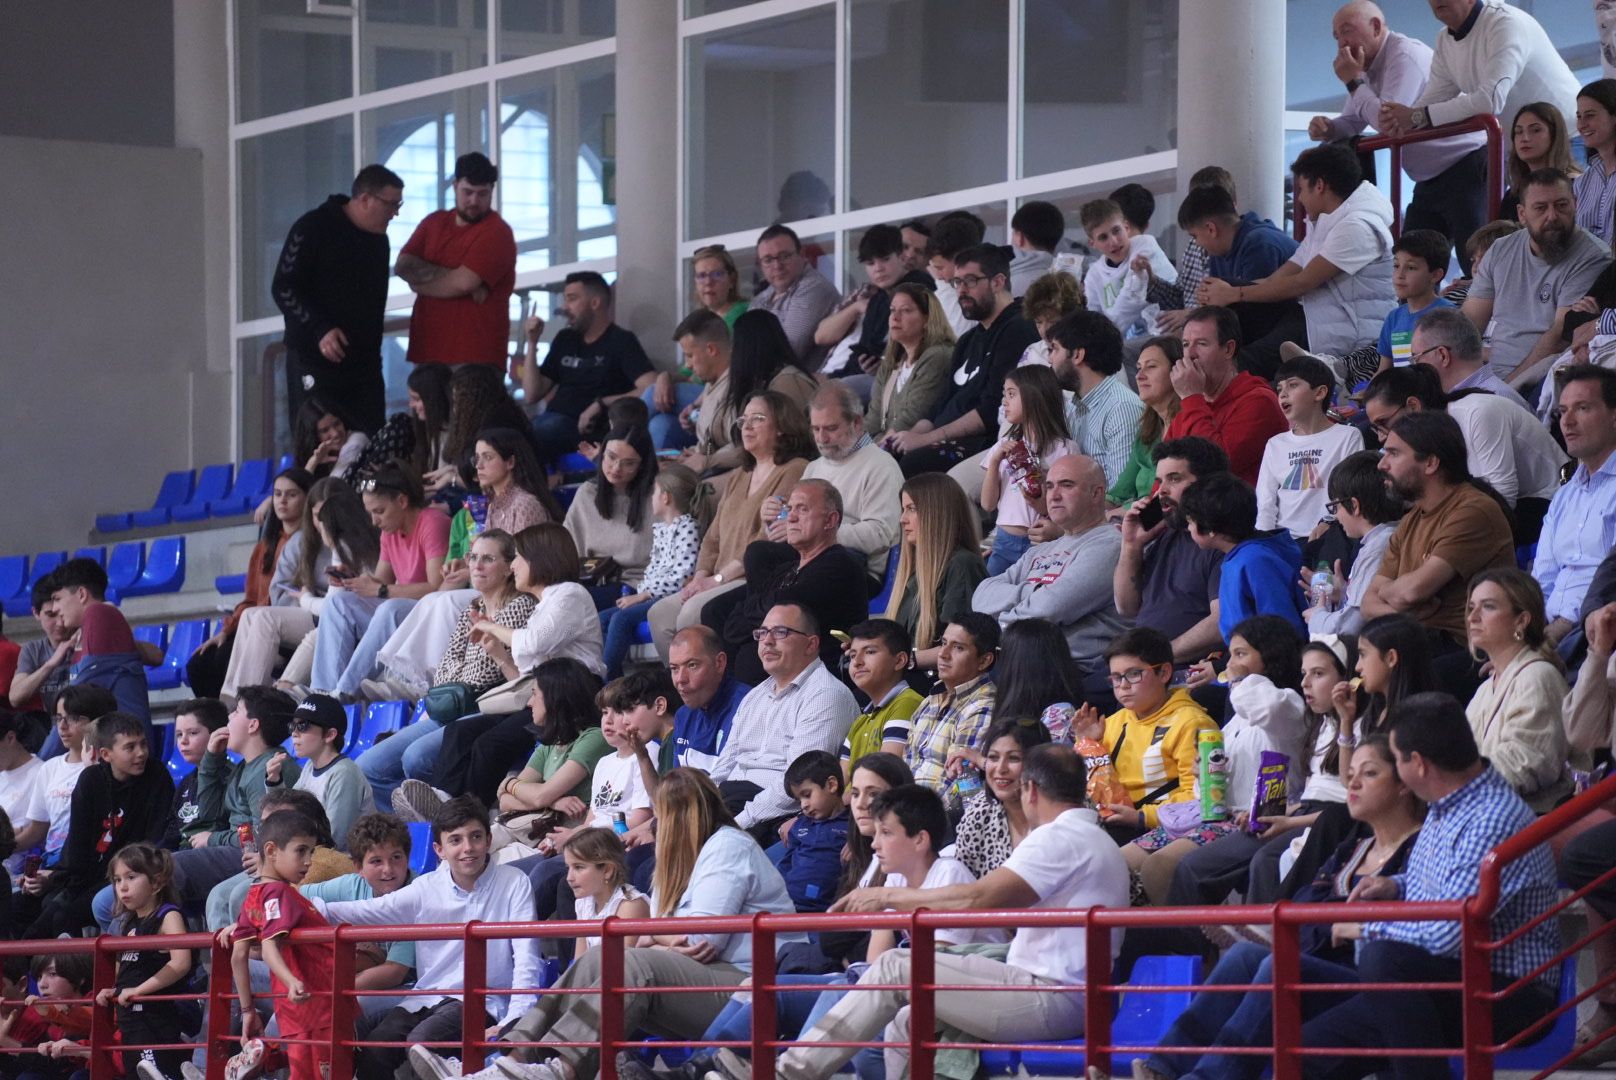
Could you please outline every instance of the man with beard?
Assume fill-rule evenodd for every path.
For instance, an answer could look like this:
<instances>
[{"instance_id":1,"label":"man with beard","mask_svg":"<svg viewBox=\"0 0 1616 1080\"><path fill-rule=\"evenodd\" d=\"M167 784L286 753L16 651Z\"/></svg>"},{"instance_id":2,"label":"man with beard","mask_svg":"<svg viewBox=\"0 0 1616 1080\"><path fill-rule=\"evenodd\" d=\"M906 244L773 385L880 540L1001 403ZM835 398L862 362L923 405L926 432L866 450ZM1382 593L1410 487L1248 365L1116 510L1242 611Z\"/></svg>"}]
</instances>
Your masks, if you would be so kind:
<instances>
[{"instance_id":1,"label":"man with beard","mask_svg":"<svg viewBox=\"0 0 1616 1080\"><path fill-rule=\"evenodd\" d=\"M493 190L499 170L481 153L471 152L457 159L453 185L456 208L427 214L401 251L394 271L417 295L410 322L408 359L413 363L482 364L504 366L510 330L508 303L514 284L516 247L512 230L491 207Z\"/></svg>"},{"instance_id":2,"label":"man with beard","mask_svg":"<svg viewBox=\"0 0 1616 1080\"><path fill-rule=\"evenodd\" d=\"M1121 334L1111 320L1100 312L1080 309L1063 317L1047 334L1051 367L1062 388L1073 393L1065 411L1072 441L1103 469L1108 487L1114 483L1127 464L1143 406L1122 375L1123 349Z\"/></svg>"},{"instance_id":3,"label":"man with beard","mask_svg":"<svg viewBox=\"0 0 1616 1080\"><path fill-rule=\"evenodd\" d=\"M1571 180L1560 170L1548 168L1532 172L1520 197L1519 215L1525 228L1494 243L1477 272L1462 310L1487 339L1488 359L1495 373L1519 388L1541 378L1546 361L1564 350L1563 331L1566 311L1588 294L1594 281L1611 260L1609 247L1575 224L1576 207Z\"/></svg>"},{"instance_id":4,"label":"man with beard","mask_svg":"<svg viewBox=\"0 0 1616 1080\"><path fill-rule=\"evenodd\" d=\"M1499 498L1474 484L1468 471L1466 446L1458 422L1443 412L1411 410L1396 420L1386 437L1379 468L1393 493L1410 506L1392 537L1362 605L1366 619L1392 614L1407 614L1427 628L1435 655L1456 652L1465 641L1465 603L1470 579L1484 569L1515 566L1510 524Z\"/></svg>"},{"instance_id":5,"label":"man with beard","mask_svg":"<svg viewBox=\"0 0 1616 1080\"><path fill-rule=\"evenodd\" d=\"M899 455L905 477L945 470L988 447L998 429L998 412L1002 398L1004 378L1039 335L1010 293L1009 259L1004 248L981 243L958 254L953 281L963 316L978 323L957 342L952 365L952 390L933 416L892 437L892 450Z\"/></svg>"},{"instance_id":6,"label":"man with beard","mask_svg":"<svg viewBox=\"0 0 1616 1080\"><path fill-rule=\"evenodd\" d=\"M825 480L834 486L843 504L842 520L836 535L836 542L867 557L867 568L877 593L885 576L888 554L898 539L900 495L904 477L895 460L865 434L862 406L856 392L842 382L832 381L822 386L809 403L809 421L819 456L804 469L802 480ZM761 513L766 538L780 542L786 538L785 499L772 495L763 502Z\"/></svg>"},{"instance_id":7,"label":"man with beard","mask_svg":"<svg viewBox=\"0 0 1616 1080\"><path fill-rule=\"evenodd\" d=\"M545 403L545 409L532 422L542 458L548 463L577 448L579 441L596 428L604 428L606 406L619 398L636 395L652 383L657 376L636 335L614 323L612 316L612 290L600 273L579 270L565 277L562 307L569 326L557 333L542 365L531 362L524 366L522 376L525 401Z\"/></svg>"},{"instance_id":8,"label":"man with beard","mask_svg":"<svg viewBox=\"0 0 1616 1080\"><path fill-rule=\"evenodd\" d=\"M1184 491L1199 480L1228 470L1228 456L1215 444L1194 436L1160 442L1152 451L1159 486L1154 497L1137 501L1121 519L1121 548L1112 583L1115 608L1120 615L1164 634L1172 641L1175 665L1199 661L1220 645L1218 596L1223 553L1196 546L1178 506ZM1155 502L1160 512L1143 513Z\"/></svg>"},{"instance_id":9,"label":"man with beard","mask_svg":"<svg viewBox=\"0 0 1616 1080\"><path fill-rule=\"evenodd\" d=\"M272 283L272 296L284 317L288 416L295 417L306 394L343 408L357 428L374 434L385 420L385 392L381 356L383 317L387 292L389 245L386 234L388 224L398 214L403 198L403 181L388 168L375 163L362 169L353 180L350 197L334 195L296 221L287 235Z\"/></svg>"}]
</instances>

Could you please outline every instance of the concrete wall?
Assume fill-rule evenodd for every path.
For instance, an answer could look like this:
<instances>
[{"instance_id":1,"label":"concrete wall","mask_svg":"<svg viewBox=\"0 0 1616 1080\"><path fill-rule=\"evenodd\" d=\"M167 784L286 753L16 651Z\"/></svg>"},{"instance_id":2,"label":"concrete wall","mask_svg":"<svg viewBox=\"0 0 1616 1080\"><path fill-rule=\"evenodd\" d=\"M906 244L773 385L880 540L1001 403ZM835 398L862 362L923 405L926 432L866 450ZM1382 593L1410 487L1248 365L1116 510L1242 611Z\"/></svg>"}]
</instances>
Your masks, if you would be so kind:
<instances>
[{"instance_id":1,"label":"concrete wall","mask_svg":"<svg viewBox=\"0 0 1616 1080\"><path fill-rule=\"evenodd\" d=\"M73 0L69 3L42 3L37 0L0 0L0 20L8 47L0 67L0 135L77 140L147 146L173 146L175 134L173 0ZM216 3L212 0L185 0L191 4Z\"/></svg>"},{"instance_id":2,"label":"concrete wall","mask_svg":"<svg viewBox=\"0 0 1616 1080\"><path fill-rule=\"evenodd\" d=\"M15 208L0 225L0 246L14 255L0 266L0 393L6 404L0 431L0 461L5 461L8 513L0 516L0 553L68 548L84 542L96 512L147 506L165 470L229 459L228 373L208 373L204 343L202 236L202 157L197 151L0 137L0 204Z\"/></svg>"}]
</instances>

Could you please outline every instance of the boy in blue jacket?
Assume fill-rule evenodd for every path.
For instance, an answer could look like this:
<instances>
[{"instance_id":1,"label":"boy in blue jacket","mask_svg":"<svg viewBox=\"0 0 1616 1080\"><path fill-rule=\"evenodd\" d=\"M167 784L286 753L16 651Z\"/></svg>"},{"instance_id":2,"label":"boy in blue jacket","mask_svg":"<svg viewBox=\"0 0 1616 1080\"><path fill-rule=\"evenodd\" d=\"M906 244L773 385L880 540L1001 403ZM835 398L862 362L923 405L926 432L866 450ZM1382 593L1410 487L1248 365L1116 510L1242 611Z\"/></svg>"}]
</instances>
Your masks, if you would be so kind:
<instances>
[{"instance_id":1,"label":"boy in blue jacket","mask_svg":"<svg viewBox=\"0 0 1616 1080\"><path fill-rule=\"evenodd\" d=\"M1224 473L1201 478L1186 490L1179 504L1194 542L1203 549L1224 552L1219 591L1219 630L1226 643L1234 627L1251 616L1263 614L1285 617L1305 639L1307 632L1300 603L1299 585L1302 551L1287 529L1260 531L1256 529L1257 499L1252 487L1233 475Z\"/></svg>"},{"instance_id":2,"label":"boy in blue jacket","mask_svg":"<svg viewBox=\"0 0 1616 1080\"><path fill-rule=\"evenodd\" d=\"M796 909L801 912L823 912L833 900L842 869L841 854L846 841L850 817L843 801L841 769L835 755L819 750L806 752L790 764L785 776L786 790L800 805L801 814L788 824L783 838L787 849L778 865Z\"/></svg>"}]
</instances>

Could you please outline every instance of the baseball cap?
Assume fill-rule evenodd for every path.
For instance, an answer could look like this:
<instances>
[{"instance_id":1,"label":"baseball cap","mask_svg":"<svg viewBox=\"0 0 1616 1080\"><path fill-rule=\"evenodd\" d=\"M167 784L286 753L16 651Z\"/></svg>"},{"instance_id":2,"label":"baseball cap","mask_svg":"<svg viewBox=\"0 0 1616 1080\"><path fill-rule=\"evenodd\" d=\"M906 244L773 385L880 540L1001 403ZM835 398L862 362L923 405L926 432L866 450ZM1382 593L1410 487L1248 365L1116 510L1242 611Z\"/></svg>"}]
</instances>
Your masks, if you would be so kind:
<instances>
[{"instance_id":1,"label":"baseball cap","mask_svg":"<svg viewBox=\"0 0 1616 1080\"><path fill-rule=\"evenodd\" d=\"M344 737L347 731L347 712L337 699L324 694L310 694L295 709L292 720L293 724L304 723L323 728L334 730Z\"/></svg>"}]
</instances>

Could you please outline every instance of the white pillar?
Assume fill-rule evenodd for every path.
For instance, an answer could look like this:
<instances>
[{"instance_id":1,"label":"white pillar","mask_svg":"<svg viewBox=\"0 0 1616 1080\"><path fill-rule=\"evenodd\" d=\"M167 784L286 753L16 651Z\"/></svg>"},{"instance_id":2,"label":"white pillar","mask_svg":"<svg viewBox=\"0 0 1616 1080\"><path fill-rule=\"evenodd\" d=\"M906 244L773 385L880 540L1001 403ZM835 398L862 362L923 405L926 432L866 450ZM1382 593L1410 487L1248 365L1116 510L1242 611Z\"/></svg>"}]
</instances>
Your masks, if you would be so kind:
<instances>
[{"instance_id":1,"label":"white pillar","mask_svg":"<svg viewBox=\"0 0 1616 1080\"><path fill-rule=\"evenodd\" d=\"M1178 190L1187 192L1190 175L1200 168L1216 164L1228 168L1236 181L1241 208L1279 222L1282 213L1284 176L1289 164L1284 158L1286 0L1180 0L1179 11L1178 64ZM1328 25L1317 30L1328 34Z\"/></svg>"},{"instance_id":2,"label":"white pillar","mask_svg":"<svg viewBox=\"0 0 1616 1080\"><path fill-rule=\"evenodd\" d=\"M679 56L677 4L669 0L638 0L617 5L616 40L617 279L616 288L617 322L639 334L653 358L673 355L667 341L682 314L669 306L676 293L678 218L676 171L680 149L677 139L679 101L676 93Z\"/></svg>"}]
</instances>

